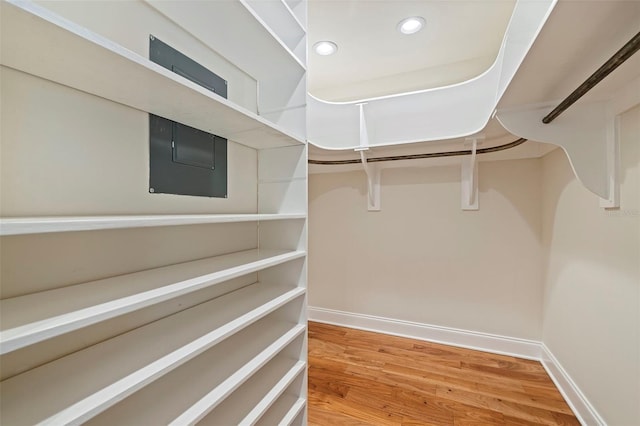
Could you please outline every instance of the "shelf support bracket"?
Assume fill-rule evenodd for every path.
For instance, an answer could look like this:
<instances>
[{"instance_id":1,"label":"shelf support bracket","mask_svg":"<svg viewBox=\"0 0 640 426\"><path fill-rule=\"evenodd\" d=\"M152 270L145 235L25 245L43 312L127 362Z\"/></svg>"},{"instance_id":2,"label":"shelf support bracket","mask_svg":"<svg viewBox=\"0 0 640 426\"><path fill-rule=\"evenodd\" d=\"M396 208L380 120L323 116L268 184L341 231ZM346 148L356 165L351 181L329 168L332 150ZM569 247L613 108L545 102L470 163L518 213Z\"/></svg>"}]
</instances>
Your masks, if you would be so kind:
<instances>
[{"instance_id":1,"label":"shelf support bracket","mask_svg":"<svg viewBox=\"0 0 640 426\"><path fill-rule=\"evenodd\" d=\"M620 188L619 173L620 157L619 153L620 121L620 116L616 114L610 104L607 108L605 147L605 161L606 197L601 197L599 203L601 208L610 209L620 208Z\"/></svg>"},{"instance_id":2,"label":"shelf support bracket","mask_svg":"<svg viewBox=\"0 0 640 426\"><path fill-rule=\"evenodd\" d=\"M484 137L473 137L466 140L471 143L471 154L468 160L463 158L461 172L461 210L479 210L478 199L478 178L477 155L477 150L478 140Z\"/></svg>"},{"instance_id":3,"label":"shelf support bracket","mask_svg":"<svg viewBox=\"0 0 640 426\"><path fill-rule=\"evenodd\" d=\"M363 149L359 148L355 151L359 151L363 167L367 178L368 196L368 211L381 211L380 202L380 185L381 169L378 165L373 166L368 164L367 159L366 152L369 148Z\"/></svg>"},{"instance_id":4,"label":"shelf support bracket","mask_svg":"<svg viewBox=\"0 0 640 426\"><path fill-rule=\"evenodd\" d=\"M625 112L640 104L640 76L615 93L606 101L576 103L553 122L546 124L540 120L554 107L550 104L531 105L521 108L499 111L497 117L503 127L515 135L539 142L550 143L561 147L566 153L577 180L589 190L600 197L600 206L604 208L620 208L619 191L619 143L620 133L619 128L620 116Z\"/></svg>"},{"instance_id":5,"label":"shelf support bracket","mask_svg":"<svg viewBox=\"0 0 640 426\"><path fill-rule=\"evenodd\" d=\"M380 211L380 184L381 170L380 166L368 164L366 152L369 150L369 146L368 131L364 109L365 103L359 103L359 124L360 146L354 150L360 153L361 160L367 179L367 185L368 211Z\"/></svg>"}]
</instances>

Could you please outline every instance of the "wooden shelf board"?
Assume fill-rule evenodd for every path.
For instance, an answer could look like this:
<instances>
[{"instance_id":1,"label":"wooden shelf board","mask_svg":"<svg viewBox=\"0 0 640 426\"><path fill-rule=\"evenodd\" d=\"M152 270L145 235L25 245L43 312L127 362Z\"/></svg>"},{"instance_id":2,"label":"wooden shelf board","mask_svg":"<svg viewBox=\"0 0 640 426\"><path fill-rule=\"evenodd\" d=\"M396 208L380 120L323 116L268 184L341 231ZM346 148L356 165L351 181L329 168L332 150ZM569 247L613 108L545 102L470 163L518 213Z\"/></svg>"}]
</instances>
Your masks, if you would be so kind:
<instances>
[{"instance_id":1,"label":"wooden shelf board","mask_svg":"<svg viewBox=\"0 0 640 426\"><path fill-rule=\"evenodd\" d=\"M304 77L306 70L304 63L287 48L283 48L283 41L278 38L272 29L240 0L235 0L220 2L197 2L188 8L176 3L146 0L147 4L161 13L169 19L189 31L195 37L209 46L239 68L260 82L279 82L285 86L291 83L290 78L296 81ZM221 36L225 36L224 41L220 42ZM253 52L262 52L258 56Z\"/></svg>"},{"instance_id":2,"label":"wooden shelf board","mask_svg":"<svg viewBox=\"0 0 640 426\"><path fill-rule=\"evenodd\" d=\"M179 215L139 215L117 216L89 216L67 217L40 217L6 218L0 219L0 236L79 231L148 227L173 226L203 224L225 223L301 219L306 217L306 213L291 213L289 214L217 214L213 215L201 214Z\"/></svg>"},{"instance_id":3,"label":"wooden shelf board","mask_svg":"<svg viewBox=\"0 0 640 426\"><path fill-rule=\"evenodd\" d=\"M239 422L239 426L252 426L263 416L272 405L283 393L287 388L306 368L306 363L303 361L299 361L285 374L281 378L252 410Z\"/></svg>"},{"instance_id":4,"label":"wooden shelf board","mask_svg":"<svg viewBox=\"0 0 640 426\"><path fill-rule=\"evenodd\" d=\"M295 12L292 8L287 2L287 0L281 0L290 15L292 16L296 23L302 31L306 33L306 28L305 26L298 17Z\"/></svg>"},{"instance_id":5,"label":"wooden shelf board","mask_svg":"<svg viewBox=\"0 0 640 426\"><path fill-rule=\"evenodd\" d=\"M282 425L291 425L306 405L306 399L302 398L298 398L298 399L284 417L280 423Z\"/></svg>"},{"instance_id":6,"label":"wooden shelf board","mask_svg":"<svg viewBox=\"0 0 640 426\"><path fill-rule=\"evenodd\" d=\"M262 414L266 399L272 402L279 396L273 397L274 393L280 390L283 382L289 382L301 374L305 370L306 362L292 358L289 354L281 353L258 372L204 418L198 422L198 426L239 425L253 425L255 421L248 423L246 420L257 419L256 415Z\"/></svg>"},{"instance_id":7,"label":"wooden shelf board","mask_svg":"<svg viewBox=\"0 0 640 426\"><path fill-rule=\"evenodd\" d=\"M301 68L306 70L305 57L300 58L294 51L297 44L301 41L305 39L306 31L295 16L292 10L282 0L278 1L265 2L264 0L239 0L240 2L264 28L298 64Z\"/></svg>"},{"instance_id":8,"label":"wooden shelf board","mask_svg":"<svg viewBox=\"0 0 640 426\"><path fill-rule=\"evenodd\" d=\"M116 424L160 425L167 424L190 408L193 404L215 388L232 385L230 380L234 374L261 354L277 340L294 332L294 328L299 326L289 321L284 321L276 314L262 319L197 357L174 370L88 421L86 426L108 426ZM234 391L218 405L211 416L218 420L216 424L232 425L238 423L224 414L237 409L244 413L248 411L273 384L289 371L295 361L287 358L285 354L279 353L263 367L247 378L246 382ZM154 410L140 410L140 407L154 406ZM253 396L256 390L260 390L262 395Z\"/></svg>"},{"instance_id":9,"label":"wooden shelf board","mask_svg":"<svg viewBox=\"0 0 640 426\"><path fill-rule=\"evenodd\" d=\"M284 425L290 425L304 407L306 403L305 398L299 398L291 393L285 392L273 405L261 419L256 424L261 426Z\"/></svg>"},{"instance_id":10,"label":"wooden shelf board","mask_svg":"<svg viewBox=\"0 0 640 426\"><path fill-rule=\"evenodd\" d=\"M6 353L102 321L241 276L305 256L305 251L264 250L254 249L120 276L8 299L0 301L0 310L2 314L0 338L0 353Z\"/></svg>"},{"instance_id":11,"label":"wooden shelf board","mask_svg":"<svg viewBox=\"0 0 640 426\"><path fill-rule=\"evenodd\" d=\"M299 0L283 0L291 10L306 32L306 28L308 23L307 14L307 6L306 2Z\"/></svg>"},{"instance_id":12,"label":"wooden shelf board","mask_svg":"<svg viewBox=\"0 0 640 426\"><path fill-rule=\"evenodd\" d=\"M43 422L54 424L81 423L95 416L123 399L182 365L269 314L302 296L306 290L302 288L278 288L257 283L149 324L3 381L3 405L2 422L9 424L33 424Z\"/></svg>"},{"instance_id":13,"label":"wooden shelf board","mask_svg":"<svg viewBox=\"0 0 640 426\"><path fill-rule=\"evenodd\" d=\"M306 330L306 326L298 324L271 344L242 367L236 371L226 379L169 424L174 426L178 426L186 424L194 424L198 422L254 374L273 358L289 344Z\"/></svg>"},{"instance_id":14,"label":"wooden shelf board","mask_svg":"<svg viewBox=\"0 0 640 426\"><path fill-rule=\"evenodd\" d=\"M2 1L1 24L1 63L6 66L125 105L170 119L257 149L304 144L303 140L269 121L186 79L111 41L59 16L36 4L17 0Z\"/></svg>"}]
</instances>

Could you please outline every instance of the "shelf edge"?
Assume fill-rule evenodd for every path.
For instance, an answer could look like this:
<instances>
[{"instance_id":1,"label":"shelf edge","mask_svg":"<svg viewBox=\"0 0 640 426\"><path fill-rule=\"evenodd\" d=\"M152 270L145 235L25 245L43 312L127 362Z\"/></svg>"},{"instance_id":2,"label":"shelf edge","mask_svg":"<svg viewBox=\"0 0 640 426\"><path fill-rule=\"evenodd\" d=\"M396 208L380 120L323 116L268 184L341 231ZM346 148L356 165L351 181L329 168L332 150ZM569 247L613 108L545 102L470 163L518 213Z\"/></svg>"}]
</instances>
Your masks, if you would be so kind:
<instances>
[{"instance_id":1,"label":"shelf edge","mask_svg":"<svg viewBox=\"0 0 640 426\"><path fill-rule=\"evenodd\" d=\"M272 390L268 392L252 410L240 421L238 426L252 426L261 418L272 405L284 392L287 388L301 373L306 367L306 363L303 361L297 361L294 365L274 386Z\"/></svg>"},{"instance_id":2,"label":"shelf edge","mask_svg":"<svg viewBox=\"0 0 640 426\"><path fill-rule=\"evenodd\" d=\"M289 426L295 419L306 404L306 398L298 398L291 408L283 418L279 424L280 425L285 425Z\"/></svg>"},{"instance_id":3,"label":"shelf edge","mask_svg":"<svg viewBox=\"0 0 640 426\"><path fill-rule=\"evenodd\" d=\"M0 218L0 236L22 235L33 234L86 231L133 228L175 226L205 224L251 222L297 219L304 219L307 214L299 213L286 213L284 214L231 214L209 215L146 215L112 216L44 217Z\"/></svg>"}]
</instances>

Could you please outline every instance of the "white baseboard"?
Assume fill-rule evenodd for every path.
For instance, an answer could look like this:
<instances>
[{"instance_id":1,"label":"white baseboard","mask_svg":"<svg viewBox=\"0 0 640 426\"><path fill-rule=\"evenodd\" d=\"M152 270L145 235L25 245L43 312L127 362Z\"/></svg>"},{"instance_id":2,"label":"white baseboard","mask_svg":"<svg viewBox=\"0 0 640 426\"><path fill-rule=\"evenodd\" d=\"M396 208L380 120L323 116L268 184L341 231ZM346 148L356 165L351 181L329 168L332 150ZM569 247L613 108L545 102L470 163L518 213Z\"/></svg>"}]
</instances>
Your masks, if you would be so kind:
<instances>
[{"instance_id":1,"label":"white baseboard","mask_svg":"<svg viewBox=\"0 0 640 426\"><path fill-rule=\"evenodd\" d=\"M529 340L438 326L367 315L313 307L308 307L308 320L387 334L439 343L500 354L535 360L540 360L541 350L539 342Z\"/></svg>"},{"instance_id":2,"label":"white baseboard","mask_svg":"<svg viewBox=\"0 0 640 426\"><path fill-rule=\"evenodd\" d=\"M606 425L605 421L601 417L569 375L545 344L541 342L541 356L540 361L551 378L576 416L583 425Z\"/></svg>"},{"instance_id":3,"label":"white baseboard","mask_svg":"<svg viewBox=\"0 0 640 426\"><path fill-rule=\"evenodd\" d=\"M543 343L535 341L426 324L335 310L313 307L308 307L308 320L331 324L369 331L411 338L500 354L540 361L551 378L580 422L584 425L607 425L550 351Z\"/></svg>"}]
</instances>

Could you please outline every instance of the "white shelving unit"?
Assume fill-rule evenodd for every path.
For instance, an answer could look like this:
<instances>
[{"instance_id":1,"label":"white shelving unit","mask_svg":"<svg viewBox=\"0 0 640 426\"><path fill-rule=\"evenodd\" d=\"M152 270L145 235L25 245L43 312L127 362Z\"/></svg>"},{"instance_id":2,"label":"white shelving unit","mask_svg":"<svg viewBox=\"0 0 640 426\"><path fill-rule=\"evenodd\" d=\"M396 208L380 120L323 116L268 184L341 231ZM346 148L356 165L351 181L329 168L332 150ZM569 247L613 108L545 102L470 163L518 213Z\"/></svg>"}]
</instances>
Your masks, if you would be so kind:
<instances>
[{"instance_id":1,"label":"white shelving unit","mask_svg":"<svg viewBox=\"0 0 640 426\"><path fill-rule=\"evenodd\" d=\"M307 2L303 0L283 0L287 6L292 12L302 27L306 29L307 25Z\"/></svg>"},{"instance_id":2,"label":"white shelving unit","mask_svg":"<svg viewBox=\"0 0 640 426\"><path fill-rule=\"evenodd\" d=\"M150 383L224 341L263 317L290 302L304 295L304 289L262 289L259 283L181 312L44 365L3 381L3 424L34 424L45 421L55 424L65 424L85 421ZM268 324L252 332L250 338L240 339L243 345L258 345L265 344L258 338L263 335L267 342L273 337L274 325ZM202 369L195 369L195 376L202 373ZM247 348L243 347L240 356L247 353Z\"/></svg>"},{"instance_id":3,"label":"white shelving unit","mask_svg":"<svg viewBox=\"0 0 640 426\"><path fill-rule=\"evenodd\" d=\"M81 102L106 108L113 104L125 109L122 116L139 117L140 111L156 114L227 138L230 144L244 145L229 156L229 167L247 167L253 155L255 167L241 183L249 193L258 193L252 211L247 212L246 198L192 201L180 196L142 193L135 212L110 215L99 204L92 215L72 211L64 215L47 203L9 206L12 214L0 218L0 236L3 246L1 277L8 284L0 300L0 424L302 424L306 422L306 335L307 159L305 110L306 6L303 0L204 2L144 2L138 9L167 27L161 39L170 43L172 33L202 44L257 81L258 114L216 95L115 42L90 25L77 23L71 18L93 13L89 3L56 4L56 13L37 3L11 0L1 2L1 64L35 96L81 96ZM21 280L42 279L42 275L28 273L34 267L29 255L45 241L59 253L39 253L38 259L77 255L86 244L86 263L67 258L53 279L39 285L23 285ZM212 248L197 246L187 262L181 253L196 231L207 233ZM126 268L90 270L98 262L109 263L120 250L132 260ZM83 165L71 162L50 167L76 179L82 179ZM16 141L18 146L38 149L39 144L55 143L60 149L67 149L64 139ZM2 150L25 169L38 167L12 149ZM150 239L145 252L131 250L126 242L141 238ZM57 202L81 205L83 193L66 195ZM148 145L148 139L135 138L132 152ZM112 2L114 26L122 3ZM112 185L103 196L118 201ZM103 179L118 179L118 167ZM227 241L230 232L239 233L237 241ZM79 283L75 276L93 277ZM226 213L237 204L239 213ZM70 120L59 127L74 127ZM203 215L203 204L212 206ZM140 205L149 207L140 215ZM10 99L2 107L11 108Z\"/></svg>"},{"instance_id":4,"label":"white shelving unit","mask_svg":"<svg viewBox=\"0 0 640 426\"><path fill-rule=\"evenodd\" d=\"M298 19L288 5L282 0L272 0L268 1L260 0L240 0L255 17L262 22L265 28L272 29L274 38L282 42L283 48L291 54L299 63L302 68L306 68L304 64L306 56L306 29Z\"/></svg>"},{"instance_id":5,"label":"white shelving unit","mask_svg":"<svg viewBox=\"0 0 640 426\"><path fill-rule=\"evenodd\" d=\"M305 371L306 364L301 361L297 361L284 375L280 374L274 377L279 377L280 379L277 383L273 384L266 381L270 385L261 390L257 385L253 388L256 394L260 391L268 390L262 399L256 404L254 409L249 412L244 418L236 422L235 419L229 419L231 423L236 423L240 425L253 425L262 417L271 406L293 382L295 380Z\"/></svg>"},{"instance_id":6,"label":"white shelving unit","mask_svg":"<svg viewBox=\"0 0 640 426\"><path fill-rule=\"evenodd\" d=\"M258 371L269 361L280 352L297 337L301 335L305 330L305 326L299 325L283 335L237 370L234 374L230 376L204 396L193 405L174 420L171 423L175 425L190 424L195 423L202 419L222 402L227 397L254 374Z\"/></svg>"},{"instance_id":7,"label":"white shelving unit","mask_svg":"<svg viewBox=\"0 0 640 426\"><path fill-rule=\"evenodd\" d=\"M297 398L292 394L285 394L276 403L257 424L261 426L277 425L282 426L287 426L293 424L299 425L300 424L306 424L300 420L301 414L306 405L306 400L303 398Z\"/></svg>"},{"instance_id":8,"label":"white shelving unit","mask_svg":"<svg viewBox=\"0 0 640 426\"><path fill-rule=\"evenodd\" d=\"M114 43L107 39L50 12L45 8L33 3L14 0L5 0L2 11L3 36L1 44L3 65L137 109L155 114L235 141L257 149L300 144L305 142L279 125L270 122L187 79L162 67L139 55ZM109 70L110 78L104 78L104 70Z\"/></svg>"},{"instance_id":9,"label":"white shelving unit","mask_svg":"<svg viewBox=\"0 0 640 426\"><path fill-rule=\"evenodd\" d=\"M215 50L258 81L258 114L267 120L288 129L294 134L306 138L306 57L303 51L306 47L306 35L279 0L253 1L196 2L189 8L183 8L180 2L151 1L147 3L179 25L185 28L199 40L216 47ZM298 22L306 22L306 6L299 4L294 12ZM233 40L233 43L220 43L220 40ZM300 17L304 10L304 19Z\"/></svg>"}]
</instances>

